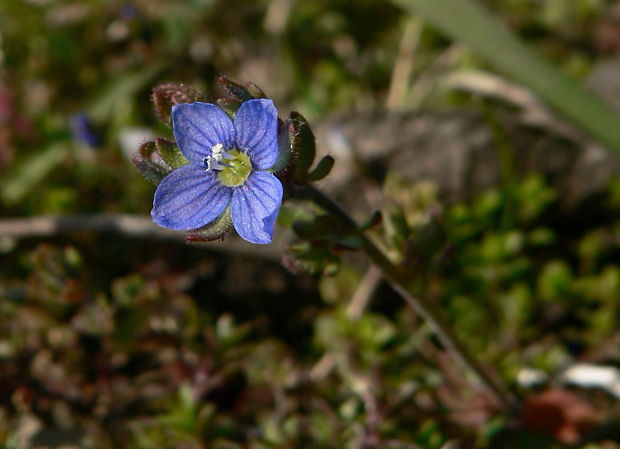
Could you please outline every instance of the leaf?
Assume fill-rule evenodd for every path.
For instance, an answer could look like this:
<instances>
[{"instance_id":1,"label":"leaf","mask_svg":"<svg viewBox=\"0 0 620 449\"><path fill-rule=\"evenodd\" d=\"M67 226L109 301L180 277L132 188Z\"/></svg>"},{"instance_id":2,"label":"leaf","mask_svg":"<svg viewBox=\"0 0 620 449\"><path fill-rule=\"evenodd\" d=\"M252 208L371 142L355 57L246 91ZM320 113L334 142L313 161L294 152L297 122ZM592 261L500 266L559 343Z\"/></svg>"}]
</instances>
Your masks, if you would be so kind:
<instances>
[{"instance_id":1,"label":"leaf","mask_svg":"<svg viewBox=\"0 0 620 449\"><path fill-rule=\"evenodd\" d=\"M108 85L106 86L98 97L88 109L89 115L97 122L105 122L114 116L120 105L132 100L133 95L138 91L148 86L157 75L165 68L165 64L158 64L154 65L149 65L143 69L134 73L124 74L118 77Z\"/></svg>"},{"instance_id":2,"label":"leaf","mask_svg":"<svg viewBox=\"0 0 620 449\"><path fill-rule=\"evenodd\" d=\"M335 162L332 156L327 155L322 158L312 172L308 173L307 181L314 182L323 179L328 176L331 171L333 167Z\"/></svg>"},{"instance_id":3,"label":"leaf","mask_svg":"<svg viewBox=\"0 0 620 449\"><path fill-rule=\"evenodd\" d=\"M290 115L288 122L289 126L289 143L291 151L296 159L295 171L294 176L296 181L300 183L307 182L308 171L314 160L316 152L315 141L314 135L309 125L304 117L297 112L293 111Z\"/></svg>"},{"instance_id":4,"label":"leaf","mask_svg":"<svg viewBox=\"0 0 620 449\"><path fill-rule=\"evenodd\" d=\"M15 171L1 184L1 200L7 204L14 204L20 201L35 188L39 187L43 178L63 162L69 153L69 148L63 143L56 143L22 161Z\"/></svg>"},{"instance_id":5,"label":"leaf","mask_svg":"<svg viewBox=\"0 0 620 449\"><path fill-rule=\"evenodd\" d=\"M503 24L494 17L476 0L391 0L396 4L413 14L418 15L454 39L472 48L476 53L501 72L532 90L557 111L604 144L616 151L620 151L620 129L617 125L620 121L620 116L609 106L579 85L576 81L555 67L523 42Z\"/></svg>"},{"instance_id":6,"label":"leaf","mask_svg":"<svg viewBox=\"0 0 620 449\"><path fill-rule=\"evenodd\" d=\"M159 154L155 141L148 141L140 145L136 154L132 155L132 162L143 177L157 186L172 170L172 168L167 164Z\"/></svg>"}]
</instances>

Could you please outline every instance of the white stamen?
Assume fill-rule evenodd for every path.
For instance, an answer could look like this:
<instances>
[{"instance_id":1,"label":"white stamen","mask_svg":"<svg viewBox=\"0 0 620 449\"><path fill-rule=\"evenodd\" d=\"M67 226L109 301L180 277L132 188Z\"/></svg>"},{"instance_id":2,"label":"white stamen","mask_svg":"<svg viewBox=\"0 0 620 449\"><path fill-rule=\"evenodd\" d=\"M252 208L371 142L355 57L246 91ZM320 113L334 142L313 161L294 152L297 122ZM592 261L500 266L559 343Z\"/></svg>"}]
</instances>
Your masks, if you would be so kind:
<instances>
[{"instance_id":1,"label":"white stamen","mask_svg":"<svg viewBox=\"0 0 620 449\"><path fill-rule=\"evenodd\" d=\"M219 143L218 143L211 148L211 152L213 156L213 157L222 159L221 158L222 154L224 153L224 149L223 144Z\"/></svg>"},{"instance_id":2,"label":"white stamen","mask_svg":"<svg viewBox=\"0 0 620 449\"><path fill-rule=\"evenodd\" d=\"M212 170L220 170L226 166L219 163L225 158L230 160L230 156L226 153L224 149L223 144L219 143L211 147L211 155L204 158L203 163L207 166L206 171L208 172Z\"/></svg>"}]
</instances>

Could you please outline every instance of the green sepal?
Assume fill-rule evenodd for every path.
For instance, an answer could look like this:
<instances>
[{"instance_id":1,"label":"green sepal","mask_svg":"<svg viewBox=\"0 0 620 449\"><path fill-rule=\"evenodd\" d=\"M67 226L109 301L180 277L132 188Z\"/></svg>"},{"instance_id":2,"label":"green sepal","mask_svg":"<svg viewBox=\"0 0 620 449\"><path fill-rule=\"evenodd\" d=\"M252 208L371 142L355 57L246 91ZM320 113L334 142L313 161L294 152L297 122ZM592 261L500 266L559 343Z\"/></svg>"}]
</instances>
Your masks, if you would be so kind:
<instances>
[{"instance_id":1,"label":"green sepal","mask_svg":"<svg viewBox=\"0 0 620 449\"><path fill-rule=\"evenodd\" d=\"M227 98L228 99L222 98L216 100L216 104L221 109L234 121L235 116L236 112L239 108L242 103L240 100Z\"/></svg>"},{"instance_id":2,"label":"green sepal","mask_svg":"<svg viewBox=\"0 0 620 449\"><path fill-rule=\"evenodd\" d=\"M316 154L315 139L314 135L309 125L304 117L297 112L293 111L290 115L289 124L289 143L291 151L296 159L294 177L295 181L302 184L307 182L308 172L314 160Z\"/></svg>"},{"instance_id":3,"label":"green sepal","mask_svg":"<svg viewBox=\"0 0 620 449\"><path fill-rule=\"evenodd\" d=\"M132 156L132 161L140 173L148 180L156 185L160 183L172 170L172 169L161 157L158 152L154 141L147 141L139 146L138 151L135 155Z\"/></svg>"},{"instance_id":4,"label":"green sepal","mask_svg":"<svg viewBox=\"0 0 620 449\"><path fill-rule=\"evenodd\" d=\"M219 76L217 81L226 93L232 98L243 102L254 98L250 93L245 87L230 80L224 76Z\"/></svg>"},{"instance_id":5,"label":"green sepal","mask_svg":"<svg viewBox=\"0 0 620 449\"><path fill-rule=\"evenodd\" d=\"M232 227L233 225L229 207L228 206L220 216L210 223L198 229L190 231L186 233L186 240L189 242L204 242L222 240L226 234Z\"/></svg>"},{"instance_id":6,"label":"green sepal","mask_svg":"<svg viewBox=\"0 0 620 449\"><path fill-rule=\"evenodd\" d=\"M251 82L247 82L246 85L247 90L250 95L254 98L266 98L266 96L262 89L255 84Z\"/></svg>"},{"instance_id":7,"label":"green sepal","mask_svg":"<svg viewBox=\"0 0 620 449\"><path fill-rule=\"evenodd\" d=\"M327 155L322 158L316 166L312 172L308 173L307 178L308 182L315 182L320 180L328 176L332 169L334 165L335 161L332 156Z\"/></svg>"},{"instance_id":8,"label":"green sepal","mask_svg":"<svg viewBox=\"0 0 620 449\"><path fill-rule=\"evenodd\" d=\"M175 169L183 166L189 164L189 162L186 158L181 152L177 145L173 142L169 140L161 138L157 138L155 141L157 151L163 160L171 167Z\"/></svg>"},{"instance_id":9,"label":"green sepal","mask_svg":"<svg viewBox=\"0 0 620 449\"><path fill-rule=\"evenodd\" d=\"M279 172L284 170L290 165L292 157L291 156L291 151L289 141L288 125L278 119L278 157L272 167L269 168L269 171L274 172Z\"/></svg>"},{"instance_id":10,"label":"green sepal","mask_svg":"<svg viewBox=\"0 0 620 449\"><path fill-rule=\"evenodd\" d=\"M163 123L170 126L171 122L171 112L174 105L185 103L191 103L199 101L206 101L206 96L191 87L182 84L172 83L165 83L154 88L152 95L153 107L156 115Z\"/></svg>"},{"instance_id":11,"label":"green sepal","mask_svg":"<svg viewBox=\"0 0 620 449\"><path fill-rule=\"evenodd\" d=\"M147 180L156 185L157 185L165 178L166 174L162 172L155 167L153 167L151 163L137 156L133 156L132 161L134 165L140 174Z\"/></svg>"}]
</instances>

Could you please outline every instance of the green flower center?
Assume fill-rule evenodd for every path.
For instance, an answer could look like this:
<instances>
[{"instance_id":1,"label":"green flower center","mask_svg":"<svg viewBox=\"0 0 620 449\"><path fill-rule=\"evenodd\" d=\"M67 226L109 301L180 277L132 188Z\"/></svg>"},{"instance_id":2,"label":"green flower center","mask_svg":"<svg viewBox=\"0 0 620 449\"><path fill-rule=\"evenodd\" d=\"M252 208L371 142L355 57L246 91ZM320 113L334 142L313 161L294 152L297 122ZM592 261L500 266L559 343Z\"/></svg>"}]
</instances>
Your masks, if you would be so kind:
<instances>
[{"instance_id":1,"label":"green flower center","mask_svg":"<svg viewBox=\"0 0 620 449\"><path fill-rule=\"evenodd\" d=\"M218 180L224 185L230 187L236 187L241 185L246 181L250 174L252 169L252 166L248 155L236 149L234 149L227 152L227 155L224 166L218 173Z\"/></svg>"}]
</instances>

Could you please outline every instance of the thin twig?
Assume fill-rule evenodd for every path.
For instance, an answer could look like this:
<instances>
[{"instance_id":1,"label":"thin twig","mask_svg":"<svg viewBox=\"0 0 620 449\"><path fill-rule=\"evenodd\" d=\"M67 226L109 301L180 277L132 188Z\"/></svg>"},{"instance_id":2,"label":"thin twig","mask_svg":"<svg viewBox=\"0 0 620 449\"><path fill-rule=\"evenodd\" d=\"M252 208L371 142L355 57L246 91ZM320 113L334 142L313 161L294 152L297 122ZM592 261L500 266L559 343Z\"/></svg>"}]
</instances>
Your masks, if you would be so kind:
<instances>
[{"instance_id":1,"label":"thin twig","mask_svg":"<svg viewBox=\"0 0 620 449\"><path fill-rule=\"evenodd\" d=\"M371 265L366 272L361 282L354 293L346 310L347 317L354 321L359 319L362 315L367 306L369 301L383 278L381 271L375 265ZM316 381L320 381L332 372L336 364L336 361L332 353L326 353L321 358L314 366L310 373L310 378Z\"/></svg>"},{"instance_id":2,"label":"thin twig","mask_svg":"<svg viewBox=\"0 0 620 449\"><path fill-rule=\"evenodd\" d=\"M332 371L336 365L336 361L334 356L332 352L327 352L320 358L318 362L314 365L310 371L309 375L310 379L317 382L321 381L327 377Z\"/></svg>"},{"instance_id":3,"label":"thin twig","mask_svg":"<svg viewBox=\"0 0 620 449\"><path fill-rule=\"evenodd\" d=\"M352 320L356 320L360 318L367 306L369 301L379 285L382 279L381 271L375 265L371 265L366 272L362 280L355 291L346 310L347 316Z\"/></svg>"},{"instance_id":4,"label":"thin twig","mask_svg":"<svg viewBox=\"0 0 620 449\"><path fill-rule=\"evenodd\" d=\"M434 303L424 297L412 295L407 288L410 282L408 274L394 265L374 243L365 236L361 236L363 249L366 254L381 271L394 290L431 325L439 338L446 347L461 364L476 375L481 385L508 414L515 414L519 408L518 401L501 382L491 377L482 367L464 345L459 341L441 312ZM353 219L336 203L317 189L311 186L305 186L298 191L300 195L312 201L346 225L352 227L357 227Z\"/></svg>"},{"instance_id":5,"label":"thin twig","mask_svg":"<svg viewBox=\"0 0 620 449\"><path fill-rule=\"evenodd\" d=\"M161 240L208 250L249 255L266 259L279 260L281 256L287 237L285 233L280 233L272 245L267 247L249 244L238 238L227 239L223 242L187 243L184 232L178 231L173 231L156 226L149 217L145 216L125 214L97 214L91 215L41 216L6 219L0 220L0 239L6 239L46 238L58 235L69 235L87 233L108 233L121 235L128 238Z\"/></svg>"}]
</instances>

